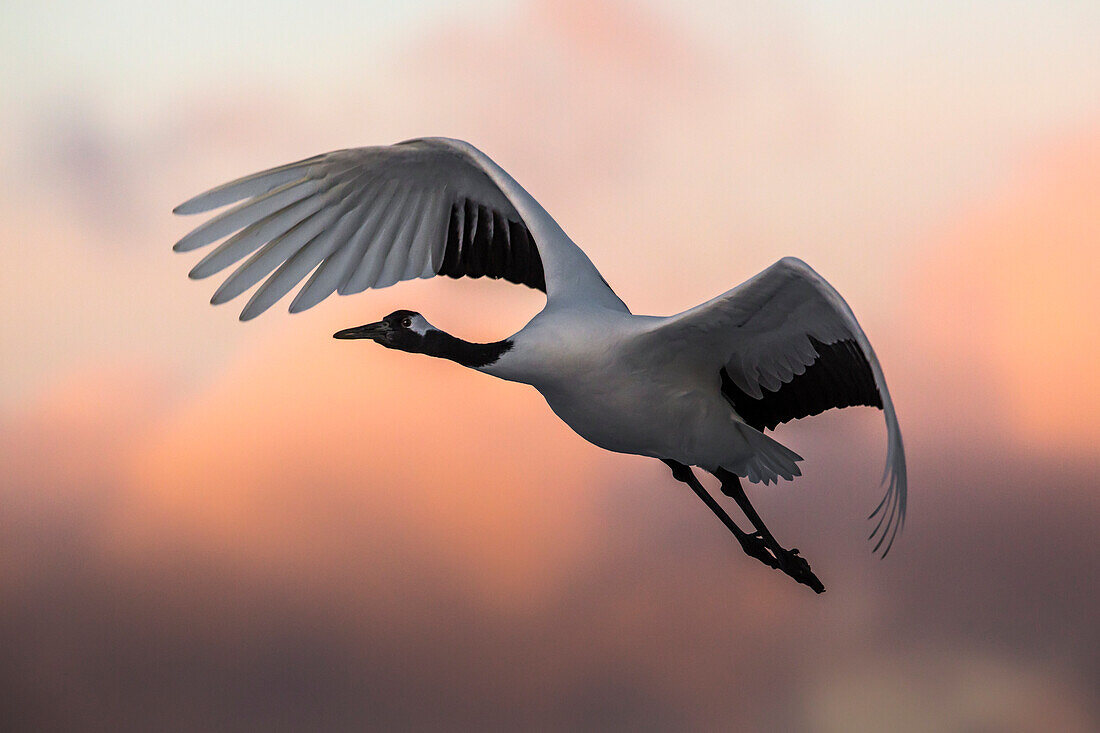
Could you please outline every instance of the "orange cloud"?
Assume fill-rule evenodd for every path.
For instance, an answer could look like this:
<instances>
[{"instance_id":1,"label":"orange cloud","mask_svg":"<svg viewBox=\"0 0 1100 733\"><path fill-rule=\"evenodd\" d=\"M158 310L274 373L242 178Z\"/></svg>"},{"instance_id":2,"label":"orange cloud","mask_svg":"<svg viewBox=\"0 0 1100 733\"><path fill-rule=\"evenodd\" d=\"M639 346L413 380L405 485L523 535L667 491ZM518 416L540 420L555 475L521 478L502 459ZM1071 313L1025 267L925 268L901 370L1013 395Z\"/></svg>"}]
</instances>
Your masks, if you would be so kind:
<instances>
[{"instance_id":1,"label":"orange cloud","mask_svg":"<svg viewBox=\"0 0 1100 733\"><path fill-rule=\"evenodd\" d=\"M609 464L560 424L533 390L463 370L449 363L384 350L372 344L339 342L329 338L333 328L304 328L298 320L255 349L143 438L136 449L129 482L129 501L113 532L125 548L155 550L164 539L221 549L249 565L295 568L307 574L327 566L362 575L382 587L413 565L426 563L434 572L463 578L473 590L506 605L531 602L533 594L549 592L590 547L591 513L586 507L594 490L609 480Z\"/></svg>"},{"instance_id":2,"label":"orange cloud","mask_svg":"<svg viewBox=\"0 0 1100 733\"><path fill-rule=\"evenodd\" d=\"M929 374L939 374L944 387L957 390L958 401L926 403L938 411L951 404L972 406L956 418L988 433L1006 435L1019 445L1044 452L1073 451L1080 455L1095 455L1100 436L1100 343L1100 292L1095 285L1100 278L1100 132L1095 131L1064 141L1060 147L1044 150L1021 174L1008 192L961 219L934 249L909 283L914 292L911 312L924 343L922 364Z\"/></svg>"},{"instance_id":3,"label":"orange cloud","mask_svg":"<svg viewBox=\"0 0 1100 733\"><path fill-rule=\"evenodd\" d=\"M8 497L7 501L38 503L55 509L80 502L82 493L96 494L105 485L118 481L132 443L171 401L173 390L163 373L149 365L85 364L65 374L57 375L47 389L26 396L24 402L3 417L0 428L5 434L0 454L5 480L0 489L12 486L33 486L38 489L33 495Z\"/></svg>"}]
</instances>

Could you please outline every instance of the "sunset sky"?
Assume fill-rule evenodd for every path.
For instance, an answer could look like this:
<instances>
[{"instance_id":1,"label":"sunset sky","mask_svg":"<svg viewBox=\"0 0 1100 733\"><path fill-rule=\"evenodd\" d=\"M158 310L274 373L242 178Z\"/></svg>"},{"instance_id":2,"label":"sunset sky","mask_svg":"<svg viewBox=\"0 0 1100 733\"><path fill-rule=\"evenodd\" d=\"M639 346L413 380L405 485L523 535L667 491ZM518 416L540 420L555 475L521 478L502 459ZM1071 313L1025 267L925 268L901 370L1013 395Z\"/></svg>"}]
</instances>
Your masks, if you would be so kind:
<instances>
[{"instance_id":1,"label":"sunset sky","mask_svg":"<svg viewBox=\"0 0 1100 733\"><path fill-rule=\"evenodd\" d=\"M408 728L1086 731L1100 729L1100 553L1094 544L1100 504L1100 3L881 3L669 2L267 2L187 2L170 11L147 3L4 3L0 18L0 289L7 307L0 334L0 716L24 727L195 730ZM196 221L171 216L173 206L220 181L331 149L393 142L426 134L468 139L508 169L580 244L635 313L673 314L730 288L786 254L804 258L844 293L876 348L898 409L910 460L910 522L887 561L870 557L865 516L877 501L886 440L878 411L848 409L780 428L778 437L806 458L799 481L749 491L780 542L800 548L830 591L819 597L745 557L716 520L656 461L602 452L571 433L534 391L434 360L331 339L332 332L408 307L467 340L496 340L516 331L542 306L540 294L500 282L424 280L330 301L291 317L284 301L253 323L238 323L240 304L208 306L215 284L185 277L197 258L170 248Z\"/></svg>"}]
</instances>

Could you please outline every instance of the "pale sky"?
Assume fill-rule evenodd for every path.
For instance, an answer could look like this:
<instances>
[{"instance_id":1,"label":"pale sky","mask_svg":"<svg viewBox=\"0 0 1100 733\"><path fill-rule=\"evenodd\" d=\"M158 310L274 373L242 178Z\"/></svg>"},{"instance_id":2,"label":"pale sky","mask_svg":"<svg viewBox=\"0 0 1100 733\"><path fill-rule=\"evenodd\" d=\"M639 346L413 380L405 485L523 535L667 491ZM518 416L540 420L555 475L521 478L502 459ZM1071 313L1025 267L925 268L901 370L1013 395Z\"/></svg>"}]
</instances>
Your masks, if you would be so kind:
<instances>
[{"instance_id":1,"label":"pale sky","mask_svg":"<svg viewBox=\"0 0 1100 733\"><path fill-rule=\"evenodd\" d=\"M494 0L451 3L441 0L292 2L288 0L174 2L172 10L137 0L106 0L102 2L45 2L9 2L0 7L0 46L3 50L0 83L5 107L40 102L55 94L103 94L120 104L138 90L144 103L163 103L174 95L226 81L275 76L296 83L324 84L326 79L351 73L366 59L382 57L418 28L449 16L488 24L526 4ZM918 85L975 95L975 104L991 99L1007 104L1014 90L1032 86L1045 115L1095 110L1100 71L1100 4L1085 0L1040 3L987 1L962 3L940 0L918 3L844 2L728 3L715 0L687 3L652 1L645 3L719 44L741 34L737 25L783 18L816 55L824 71L852 84L896 85L898 72L911 73Z\"/></svg>"}]
</instances>

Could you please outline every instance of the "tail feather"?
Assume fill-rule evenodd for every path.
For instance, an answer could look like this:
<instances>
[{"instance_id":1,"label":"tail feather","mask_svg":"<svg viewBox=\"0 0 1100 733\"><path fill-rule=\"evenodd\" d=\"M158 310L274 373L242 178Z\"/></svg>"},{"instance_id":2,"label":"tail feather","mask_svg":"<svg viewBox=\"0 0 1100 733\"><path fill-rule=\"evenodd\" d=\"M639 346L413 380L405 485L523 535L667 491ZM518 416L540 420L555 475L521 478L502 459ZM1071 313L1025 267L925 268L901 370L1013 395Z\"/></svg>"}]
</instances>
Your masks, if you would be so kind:
<instances>
[{"instance_id":1,"label":"tail feather","mask_svg":"<svg viewBox=\"0 0 1100 733\"><path fill-rule=\"evenodd\" d=\"M801 456L767 435L743 423L737 422L736 428L748 449L741 458L730 463L724 462L722 467L731 472L752 482L763 483L778 482L779 478L790 480L802 474L796 463L804 459Z\"/></svg>"}]
</instances>

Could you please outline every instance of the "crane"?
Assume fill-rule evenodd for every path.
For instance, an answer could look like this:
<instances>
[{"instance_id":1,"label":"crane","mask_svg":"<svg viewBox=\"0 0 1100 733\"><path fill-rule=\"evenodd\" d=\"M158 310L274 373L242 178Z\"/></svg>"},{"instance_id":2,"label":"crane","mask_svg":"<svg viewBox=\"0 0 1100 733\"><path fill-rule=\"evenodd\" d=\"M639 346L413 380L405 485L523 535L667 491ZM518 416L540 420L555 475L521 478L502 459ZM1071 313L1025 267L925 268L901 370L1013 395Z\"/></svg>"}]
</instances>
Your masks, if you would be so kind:
<instances>
[{"instance_id":1,"label":"crane","mask_svg":"<svg viewBox=\"0 0 1100 733\"><path fill-rule=\"evenodd\" d=\"M584 439L607 450L659 459L706 504L735 537L746 554L820 593L825 588L797 549L783 548L753 508L740 479L766 484L799 477L802 457L767 434L779 424L835 408L863 405L882 409L888 431L884 497L871 514L873 550L887 556L905 520L908 476L900 427L878 359L848 304L826 280L798 258L785 257L735 288L670 318L634 314L546 210L502 168L470 143L446 138L420 138L392 145L339 150L258 172L199 194L173 209L176 214L197 214L232 205L177 241L175 251L191 251L223 240L194 266L189 276L202 279L240 263L213 294L212 304L225 303L260 283L241 312L242 321L257 317L305 279L289 306L291 313L309 309L333 293L344 295L432 276L502 279L545 292L546 306L513 336L492 343L471 343L442 331L415 310L396 310L381 320L334 333L336 339L366 339L391 349L443 358L505 380L531 385L542 394L552 411ZM743 530L698 480L696 468L714 475L753 526Z\"/></svg>"}]
</instances>

